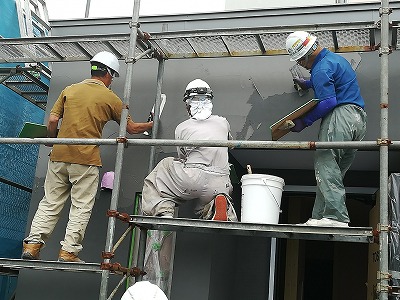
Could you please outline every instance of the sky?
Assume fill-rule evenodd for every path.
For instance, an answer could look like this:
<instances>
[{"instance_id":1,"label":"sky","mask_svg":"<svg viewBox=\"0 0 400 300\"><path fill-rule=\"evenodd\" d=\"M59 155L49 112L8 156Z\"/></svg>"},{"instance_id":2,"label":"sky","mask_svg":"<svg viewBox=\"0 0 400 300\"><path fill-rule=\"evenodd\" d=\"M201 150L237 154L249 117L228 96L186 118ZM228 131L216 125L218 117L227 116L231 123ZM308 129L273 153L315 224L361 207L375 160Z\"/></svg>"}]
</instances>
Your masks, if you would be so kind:
<instances>
[{"instance_id":1,"label":"sky","mask_svg":"<svg viewBox=\"0 0 400 300\"><path fill-rule=\"evenodd\" d=\"M225 0L140 0L140 16L151 15L192 13L205 12L216 12L225 10ZM133 13L133 8L134 0L90 0L90 4L89 18L122 17L131 17ZM282 0L278 1L274 0L253 0L249 1L241 0L232 0L228 1L230 9L242 9L252 7L273 7L282 6L284 7L302 4L303 5L311 5L332 4L338 1L344 3L355 3L360 2L381 1L379 0ZM70 0L66 1L60 0L45 0L46 2L50 20L61 19L85 18L86 4L87 0Z\"/></svg>"},{"instance_id":2,"label":"sky","mask_svg":"<svg viewBox=\"0 0 400 300\"><path fill-rule=\"evenodd\" d=\"M225 7L225 0L140 0L140 15L151 15L187 13L198 12L223 11ZM133 6L134 0L91 0L90 5L89 18L102 17L122 17L131 16L133 12ZM85 18L86 0L70 0L66 1L58 0L46 0L46 5L48 10L49 18L50 20L58 19Z\"/></svg>"}]
</instances>

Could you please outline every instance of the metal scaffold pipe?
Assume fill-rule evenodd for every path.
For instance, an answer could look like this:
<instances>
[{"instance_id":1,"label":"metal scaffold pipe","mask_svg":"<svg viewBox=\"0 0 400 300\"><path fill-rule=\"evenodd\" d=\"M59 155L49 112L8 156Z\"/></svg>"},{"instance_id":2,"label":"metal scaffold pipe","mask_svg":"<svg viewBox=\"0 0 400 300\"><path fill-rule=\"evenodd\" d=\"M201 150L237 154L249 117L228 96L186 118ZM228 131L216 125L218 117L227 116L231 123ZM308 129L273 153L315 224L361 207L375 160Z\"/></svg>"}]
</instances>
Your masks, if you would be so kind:
<instances>
[{"instance_id":1,"label":"metal scaffold pipe","mask_svg":"<svg viewBox=\"0 0 400 300\"><path fill-rule=\"evenodd\" d=\"M0 138L0 144L61 144L84 145L118 145L120 144L129 146L192 146L215 147L243 148L266 149L283 149L292 150L300 149L304 150L327 149L341 149L345 148L371 150L379 150L379 143L375 141L356 141L334 142L299 141L259 141L237 140L192 140L152 139L127 139L123 138L111 139L89 139L55 138L37 138L33 139L27 138ZM394 149L400 149L400 142L394 142L389 146Z\"/></svg>"},{"instance_id":2,"label":"metal scaffold pipe","mask_svg":"<svg viewBox=\"0 0 400 300\"><path fill-rule=\"evenodd\" d=\"M134 2L132 18L130 23L131 31L129 43L128 56L126 61L127 65L127 69L125 81L123 101L124 107L121 114L121 118L119 130L119 136L122 137L126 134L128 111L129 103L131 96L132 87L133 69L134 60L139 24L139 20L140 0L135 0ZM118 201L120 189L120 183L123 161L123 157L125 145L124 143L118 143L117 148L115 167L114 187L112 191L110 207L110 210L116 210L118 205ZM113 246L113 241L115 233L115 225L116 221L115 218L109 218L107 232L105 250L106 253L111 251ZM100 290L99 296L99 300L107 300L107 295L109 276L109 270L103 270L102 274ZM104 259L105 263L109 262L109 259Z\"/></svg>"},{"instance_id":3,"label":"metal scaffold pipe","mask_svg":"<svg viewBox=\"0 0 400 300\"><path fill-rule=\"evenodd\" d=\"M390 52L389 45L389 16L390 12L388 0L382 0L381 3L380 13L381 19L381 43L380 54L381 60L380 89L381 101L380 99L381 115L380 123L381 133L380 131L381 140L388 140L388 72L388 57ZM382 144L380 148L380 227L388 229L389 220L388 215L388 144ZM384 229L380 230L379 241L380 255L379 268L380 274L388 274L389 250L389 231ZM379 276L380 280L378 283L377 289L380 300L388 300L389 282L388 277L384 276Z\"/></svg>"}]
</instances>

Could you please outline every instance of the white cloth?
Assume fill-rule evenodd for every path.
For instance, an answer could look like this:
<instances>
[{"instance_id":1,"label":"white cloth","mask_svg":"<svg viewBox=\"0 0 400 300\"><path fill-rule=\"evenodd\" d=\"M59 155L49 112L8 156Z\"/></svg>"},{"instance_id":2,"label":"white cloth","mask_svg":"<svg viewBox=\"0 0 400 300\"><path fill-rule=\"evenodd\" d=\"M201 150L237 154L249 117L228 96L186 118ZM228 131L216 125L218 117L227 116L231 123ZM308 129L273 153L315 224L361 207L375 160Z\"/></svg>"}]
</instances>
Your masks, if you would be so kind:
<instances>
[{"instance_id":1,"label":"white cloth","mask_svg":"<svg viewBox=\"0 0 400 300\"><path fill-rule=\"evenodd\" d=\"M121 299L122 300L168 300L167 296L164 293L158 286L153 284L148 281L140 281L138 282L137 282L126 290Z\"/></svg>"},{"instance_id":2,"label":"white cloth","mask_svg":"<svg viewBox=\"0 0 400 300\"><path fill-rule=\"evenodd\" d=\"M212 112L213 106L211 100L207 99L205 100L198 100L200 101L192 100L188 100L188 104L190 105L190 113L192 117L193 118L197 120L204 120L210 117Z\"/></svg>"}]
</instances>

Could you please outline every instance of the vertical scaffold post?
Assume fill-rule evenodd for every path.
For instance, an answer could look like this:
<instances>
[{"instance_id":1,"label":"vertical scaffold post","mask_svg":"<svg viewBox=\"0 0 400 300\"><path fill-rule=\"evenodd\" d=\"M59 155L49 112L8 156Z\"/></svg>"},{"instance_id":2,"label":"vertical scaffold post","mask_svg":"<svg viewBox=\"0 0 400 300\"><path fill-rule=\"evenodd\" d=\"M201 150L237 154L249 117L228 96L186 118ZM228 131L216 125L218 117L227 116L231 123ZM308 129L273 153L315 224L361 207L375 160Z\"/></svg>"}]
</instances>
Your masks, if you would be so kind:
<instances>
[{"instance_id":1,"label":"vertical scaffold post","mask_svg":"<svg viewBox=\"0 0 400 300\"><path fill-rule=\"evenodd\" d=\"M164 71L165 60L160 58L159 61L157 77L157 86L155 102L154 111L154 120L152 131L152 139L156 139L158 135L158 130L160 118L159 116L160 114L161 98L162 86ZM139 260L139 255L138 250L140 245L139 238L143 233L137 228L135 228L134 249L132 257L132 261L138 266ZM153 170L155 163L155 146L151 146L150 156L149 161L149 174ZM141 209L141 205L139 203L139 214L142 213Z\"/></svg>"},{"instance_id":2,"label":"vertical scaffold post","mask_svg":"<svg viewBox=\"0 0 400 300\"><path fill-rule=\"evenodd\" d=\"M140 4L140 0L135 0L134 2L132 18L130 24L131 30L128 54L126 59L127 69L125 81L123 101L124 105L121 115L121 118L119 132L119 137L125 137L126 133L128 110L132 87L133 67L136 45L138 26ZM117 210L120 187L120 182L123 159L125 144L120 142L117 146L117 151L116 155L114 185L112 192L110 207L110 210ZM113 240L115 233L115 218L109 218L107 230L107 235L106 239L105 252L110 252L112 249ZM107 300L107 295L109 274L109 270L103 270L102 273L100 289L99 300ZM109 259L105 259L104 262L109 262Z\"/></svg>"},{"instance_id":3,"label":"vertical scaffold post","mask_svg":"<svg viewBox=\"0 0 400 300\"><path fill-rule=\"evenodd\" d=\"M382 141L388 141L388 70L389 42L389 16L390 12L388 0L382 0L381 3L380 13L381 19L381 38L380 55L381 59L380 90L381 101L380 99L381 113L380 126L381 130L380 135ZM388 149L389 143L381 143L380 148L380 223L386 229L389 221L388 214ZM389 247L388 243L389 235L388 230L382 230L379 237L380 249L380 257L379 268L381 273L388 273L388 263ZM379 297L380 300L388 300L388 290L383 287L388 287L389 283L388 279L383 276L379 283L379 286L384 288L378 289Z\"/></svg>"},{"instance_id":4,"label":"vertical scaffold post","mask_svg":"<svg viewBox=\"0 0 400 300\"><path fill-rule=\"evenodd\" d=\"M137 266L140 270L144 270L145 260L146 243L147 239L147 234L148 230L146 228L140 227L140 231L139 248L138 252L139 252L137 264ZM140 274L137 278L138 281L141 281L143 279L143 275Z\"/></svg>"}]
</instances>

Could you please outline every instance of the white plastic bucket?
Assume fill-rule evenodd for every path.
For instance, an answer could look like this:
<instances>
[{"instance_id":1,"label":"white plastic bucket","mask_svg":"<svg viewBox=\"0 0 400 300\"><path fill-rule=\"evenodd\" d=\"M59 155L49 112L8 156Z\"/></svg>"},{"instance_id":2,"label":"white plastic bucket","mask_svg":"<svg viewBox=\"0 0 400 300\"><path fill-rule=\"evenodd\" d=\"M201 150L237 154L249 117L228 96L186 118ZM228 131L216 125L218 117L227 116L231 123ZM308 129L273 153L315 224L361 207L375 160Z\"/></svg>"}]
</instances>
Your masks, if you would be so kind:
<instances>
[{"instance_id":1,"label":"white plastic bucket","mask_svg":"<svg viewBox=\"0 0 400 300\"><path fill-rule=\"evenodd\" d=\"M258 174L247 174L242 176L241 181L242 185L241 210L241 222L271 224L278 224L280 211L281 198L284 184L284 180L282 178L270 175Z\"/></svg>"}]
</instances>

